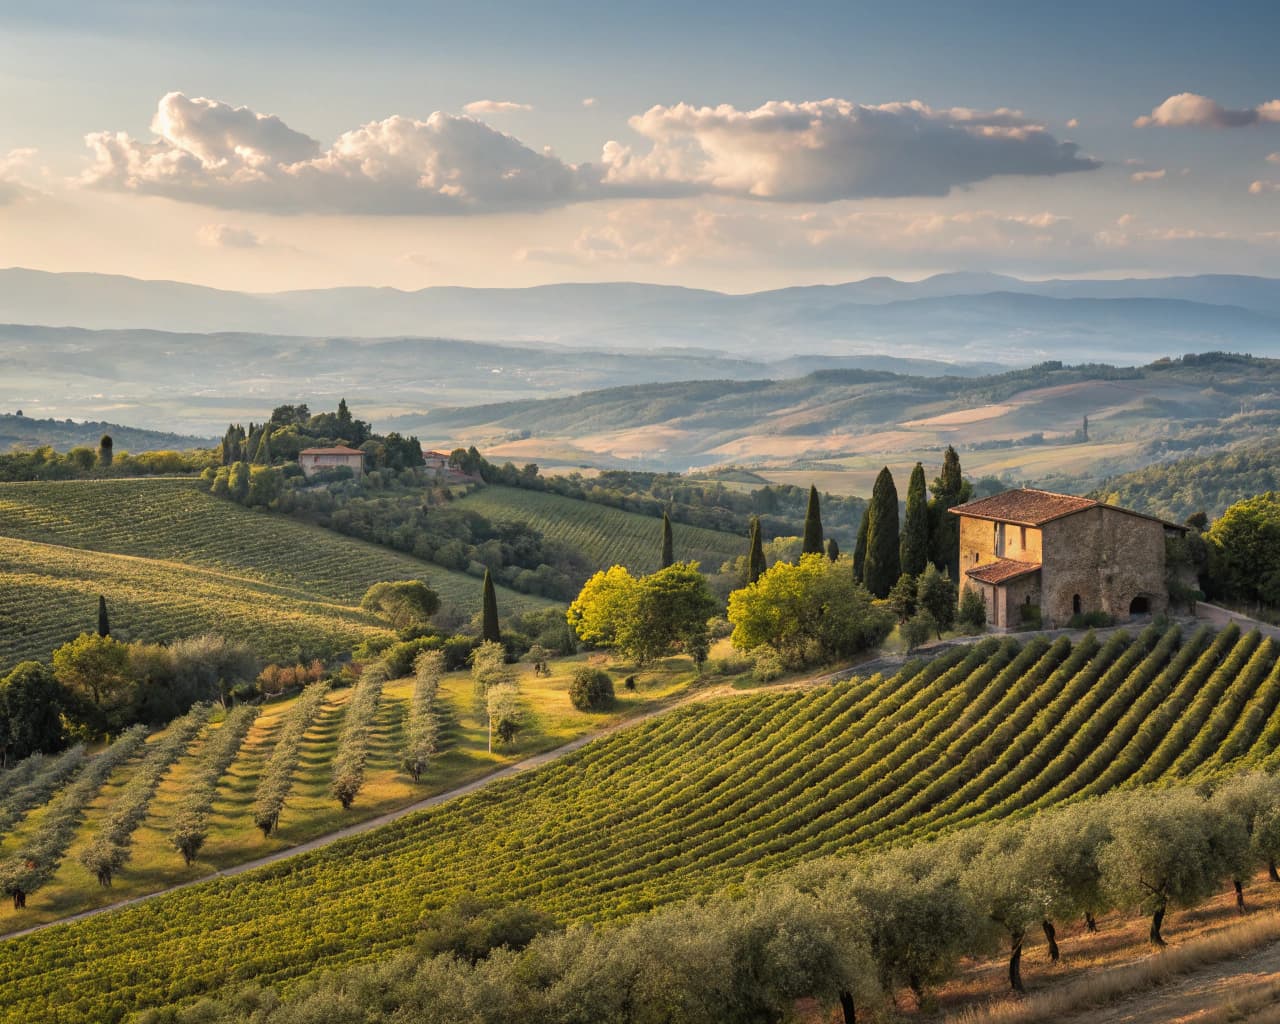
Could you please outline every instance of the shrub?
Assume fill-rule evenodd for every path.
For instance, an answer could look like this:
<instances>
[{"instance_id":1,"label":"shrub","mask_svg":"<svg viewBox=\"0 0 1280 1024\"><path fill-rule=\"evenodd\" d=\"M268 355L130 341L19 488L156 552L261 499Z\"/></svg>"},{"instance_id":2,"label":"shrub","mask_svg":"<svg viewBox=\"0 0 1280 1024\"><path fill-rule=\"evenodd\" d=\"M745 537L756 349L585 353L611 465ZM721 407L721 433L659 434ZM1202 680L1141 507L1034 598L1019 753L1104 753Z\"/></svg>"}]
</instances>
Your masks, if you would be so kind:
<instances>
[{"instance_id":1,"label":"shrub","mask_svg":"<svg viewBox=\"0 0 1280 1024\"><path fill-rule=\"evenodd\" d=\"M986 608L980 594L972 588L965 588L960 596L957 617L957 626L966 633L981 633L986 628Z\"/></svg>"},{"instance_id":2,"label":"shrub","mask_svg":"<svg viewBox=\"0 0 1280 1024\"><path fill-rule=\"evenodd\" d=\"M1031 630L1038 630L1042 628L1042 616L1041 607L1037 604L1023 604L1020 608L1020 618L1022 626L1026 629Z\"/></svg>"},{"instance_id":3,"label":"shrub","mask_svg":"<svg viewBox=\"0 0 1280 1024\"><path fill-rule=\"evenodd\" d=\"M1078 613L1072 616L1067 624L1069 628L1078 629L1104 627L1114 625L1114 620L1110 615L1101 611L1092 611L1085 613Z\"/></svg>"},{"instance_id":4,"label":"shrub","mask_svg":"<svg viewBox=\"0 0 1280 1024\"><path fill-rule=\"evenodd\" d=\"M613 682L608 673L602 670L589 667L583 667L576 671L571 682L569 693L573 706L580 711L599 711L606 710L614 705L615 697Z\"/></svg>"},{"instance_id":5,"label":"shrub","mask_svg":"<svg viewBox=\"0 0 1280 1024\"><path fill-rule=\"evenodd\" d=\"M784 674L784 667L781 657L775 649L766 645L758 648L753 653L754 666L752 672L753 679L757 682L764 683L770 682L779 678Z\"/></svg>"}]
</instances>

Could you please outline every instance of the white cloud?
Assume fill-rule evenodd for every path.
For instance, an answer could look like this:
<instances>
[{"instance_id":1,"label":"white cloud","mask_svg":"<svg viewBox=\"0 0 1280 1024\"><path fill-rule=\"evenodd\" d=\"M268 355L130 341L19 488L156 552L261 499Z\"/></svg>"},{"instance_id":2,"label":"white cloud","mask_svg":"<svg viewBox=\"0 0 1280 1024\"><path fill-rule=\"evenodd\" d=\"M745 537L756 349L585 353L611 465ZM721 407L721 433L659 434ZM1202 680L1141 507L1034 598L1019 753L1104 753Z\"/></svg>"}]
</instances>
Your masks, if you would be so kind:
<instances>
[{"instance_id":1,"label":"white cloud","mask_svg":"<svg viewBox=\"0 0 1280 1024\"><path fill-rule=\"evenodd\" d=\"M204 225L197 231L197 237L202 244L212 247L241 249L256 248L263 245L263 238L250 229L240 226L222 223Z\"/></svg>"},{"instance_id":2,"label":"white cloud","mask_svg":"<svg viewBox=\"0 0 1280 1024\"><path fill-rule=\"evenodd\" d=\"M1257 195L1280 192L1280 182L1261 180L1254 180L1249 187L1249 193Z\"/></svg>"},{"instance_id":3,"label":"white cloud","mask_svg":"<svg viewBox=\"0 0 1280 1024\"><path fill-rule=\"evenodd\" d=\"M598 101L597 97L587 97L581 100L581 105L585 108L590 108L597 105Z\"/></svg>"},{"instance_id":4,"label":"white cloud","mask_svg":"<svg viewBox=\"0 0 1280 1024\"><path fill-rule=\"evenodd\" d=\"M423 121L397 115L346 132L327 148L273 116L172 92L161 99L152 127L158 138L145 143L120 132L98 132L85 137L95 159L81 180L89 186L160 196L224 208L263 210L277 213L442 214L539 209L602 198L665 197L711 193L766 200L823 202L866 197L935 196L999 175L1052 175L1100 166L1016 110L932 109L918 102L865 106L835 99L806 103L772 102L745 112L732 107L655 106L629 123L650 145L641 153L612 140L604 146L600 164L569 164L473 117L436 112Z\"/></svg>"},{"instance_id":5,"label":"white cloud","mask_svg":"<svg viewBox=\"0 0 1280 1024\"><path fill-rule=\"evenodd\" d=\"M32 147L12 150L0 157L0 206L5 206L31 197L36 192L23 179L23 175L29 168L37 153Z\"/></svg>"},{"instance_id":6,"label":"white cloud","mask_svg":"<svg viewBox=\"0 0 1280 1024\"><path fill-rule=\"evenodd\" d=\"M1280 99L1268 101L1252 108L1236 109L1226 108L1213 99L1194 93L1186 92L1168 97L1149 114L1139 117L1133 122L1135 127L1237 127L1268 122L1280 122Z\"/></svg>"},{"instance_id":7,"label":"white cloud","mask_svg":"<svg viewBox=\"0 0 1280 1024\"><path fill-rule=\"evenodd\" d=\"M1166 176L1167 172L1164 168L1161 169L1135 172L1130 175L1131 180L1136 183L1140 183L1163 180Z\"/></svg>"},{"instance_id":8,"label":"white cloud","mask_svg":"<svg viewBox=\"0 0 1280 1024\"><path fill-rule=\"evenodd\" d=\"M1066 127L1072 129L1076 129L1079 125L1079 119L1073 117L1066 122Z\"/></svg>"},{"instance_id":9,"label":"white cloud","mask_svg":"<svg viewBox=\"0 0 1280 1024\"><path fill-rule=\"evenodd\" d=\"M636 153L614 141L605 146L606 183L651 189L698 190L763 199L823 202L850 198L947 195L952 189L1000 175L1049 175L1097 168L1098 161L1077 155L1078 146L1056 140L1043 126L1008 108L985 112L964 108L934 109L916 101L869 106L838 99L800 103L773 101L749 111L732 107L656 106L629 121L632 128L652 143L648 153Z\"/></svg>"},{"instance_id":10,"label":"white cloud","mask_svg":"<svg viewBox=\"0 0 1280 1024\"><path fill-rule=\"evenodd\" d=\"M1280 152L1274 152L1269 154L1265 157L1266 161L1275 164L1280 164Z\"/></svg>"},{"instance_id":11,"label":"white cloud","mask_svg":"<svg viewBox=\"0 0 1280 1024\"><path fill-rule=\"evenodd\" d=\"M465 113L476 115L487 114L496 114L533 111L532 105L502 100L487 100L470 101L462 107Z\"/></svg>"},{"instance_id":12,"label":"white cloud","mask_svg":"<svg viewBox=\"0 0 1280 1024\"><path fill-rule=\"evenodd\" d=\"M1120 226L1127 226L1137 221L1136 215L1129 213L1125 213L1116 219L1116 224Z\"/></svg>"}]
</instances>

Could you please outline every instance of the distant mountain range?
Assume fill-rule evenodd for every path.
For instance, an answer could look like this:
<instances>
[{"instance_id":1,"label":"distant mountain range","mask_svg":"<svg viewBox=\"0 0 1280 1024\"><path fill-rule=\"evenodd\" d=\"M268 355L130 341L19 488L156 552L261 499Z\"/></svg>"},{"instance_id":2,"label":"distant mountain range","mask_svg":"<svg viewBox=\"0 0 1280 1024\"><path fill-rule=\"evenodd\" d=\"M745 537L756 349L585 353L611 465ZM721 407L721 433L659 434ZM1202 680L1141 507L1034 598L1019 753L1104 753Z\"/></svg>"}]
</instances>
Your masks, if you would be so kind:
<instances>
[{"instance_id":1,"label":"distant mountain range","mask_svg":"<svg viewBox=\"0 0 1280 1024\"><path fill-rule=\"evenodd\" d=\"M673 347L772 362L780 357L884 354L929 360L1025 365L1047 358L1134 360L1219 348L1280 355L1280 279L1219 275L1152 279L1027 281L988 273L951 273L909 283L881 277L831 286L797 287L739 295L676 287L626 283L562 284L520 289L428 288L416 291L353 287L271 293L230 292L186 284L95 274L57 274L21 269L0 270L0 320L13 323L74 326L85 328L296 335L316 338L431 337L510 343L549 343L598 351L651 351L657 347Z\"/></svg>"}]
</instances>

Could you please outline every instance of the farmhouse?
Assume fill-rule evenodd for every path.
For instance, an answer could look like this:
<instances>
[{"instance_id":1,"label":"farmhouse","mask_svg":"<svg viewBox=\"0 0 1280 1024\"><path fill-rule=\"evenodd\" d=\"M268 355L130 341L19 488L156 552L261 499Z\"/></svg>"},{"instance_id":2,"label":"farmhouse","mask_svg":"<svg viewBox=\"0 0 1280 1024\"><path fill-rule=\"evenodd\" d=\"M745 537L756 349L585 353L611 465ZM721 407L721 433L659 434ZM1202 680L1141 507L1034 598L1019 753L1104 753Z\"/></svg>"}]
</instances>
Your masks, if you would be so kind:
<instances>
[{"instance_id":1,"label":"farmhouse","mask_svg":"<svg viewBox=\"0 0 1280 1024\"><path fill-rule=\"evenodd\" d=\"M1117 620L1166 611L1169 603L1165 567L1165 538L1187 529L1135 511L1108 505L1087 498L1033 489L1014 489L950 509L960 520L959 534L961 587L978 591L986 605L988 622L998 629L1017 629L1037 608L1046 627L1063 627L1074 615L1102 612Z\"/></svg>"},{"instance_id":2,"label":"farmhouse","mask_svg":"<svg viewBox=\"0 0 1280 1024\"><path fill-rule=\"evenodd\" d=\"M300 452L298 462L305 476L309 477L320 471L346 466L351 469L356 477L362 477L364 470L364 453L358 449L342 446L323 448L309 448Z\"/></svg>"}]
</instances>

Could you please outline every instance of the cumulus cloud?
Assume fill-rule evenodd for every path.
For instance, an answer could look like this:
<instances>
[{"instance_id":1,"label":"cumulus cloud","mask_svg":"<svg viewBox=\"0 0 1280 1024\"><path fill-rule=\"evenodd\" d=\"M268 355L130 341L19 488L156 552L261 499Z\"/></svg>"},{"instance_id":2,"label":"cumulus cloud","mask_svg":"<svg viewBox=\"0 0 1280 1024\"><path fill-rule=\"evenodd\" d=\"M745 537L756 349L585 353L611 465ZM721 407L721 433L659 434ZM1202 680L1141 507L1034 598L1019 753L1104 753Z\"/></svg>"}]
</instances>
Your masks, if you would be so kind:
<instances>
[{"instance_id":1,"label":"cumulus cloud","mask_svg":"<svg viewBox=\"0 0 1280 1024\"><path fill-rule=\"evenodd\" d=\"M1237 127L1269 122L1280 122L1280 99L1271 100L1252 108L1234 109L1224 107L1213 99L1195 93L1186 92L1169 97L1154 109L1151 114L1138 117L1134 122L1135 127Z\"/></svg>"},{"instance_id":2,"label":"cumulus cloud","mask_svg":"<svg viewBox=\"0 0 1280 1024\"><path fill-rule=\"evenodd\" d=\"M1073 117L1066 122L1066 127L1073 129L1077 128L1079 125L1079 119Z\"/></svg>"},{"instance_id":3,"label":"cumulus cloud","mask_svg":"<svg viewBox=\"0 0 1280 1024\"><path fill-rule=\"evenodd\" d=\"M29 168L38 151L31 148L13 149L0 157L0 206L8 205L30 197L36 191L26 184L22 176Z\"/></svg>"},{"instance_id":4,"label":"cumulus cloud","mask_svg":"<svg viewBox=\"0 0 1280 1024\"><path fill-rule=\"evenodd\" d=\"M1267 155L1265 158L1268 163L1280 164L1280 152L1274 152Z\"/></svg>"},{"instance_id":5,"label":"cumulus cloud","mask_svg":"<svg viewBox=\"0 0 1280 1024\"><path fill-rule=\"evenodd\" d=\"M1255 180L1249 187L1250 194L1259 195L1280 192L1280 182L1261 180Z\"/></svg>"},{"instance_id":6,"label":"cumulus cloud","mask_svg":"<svg viewBox=\"0 0 1280 1024\"><path fill-rule=\"evenodd\" d=\"M475 115L488 114L495 114L533 111L533 105L503 100L486 100L469 101L463 108L464 112Z\"/></svg>"},{"instance_id":7,"label":"cumulus cloud","mask_svg":"<svg viewBox=\"0 0 1280 1024\"><path fill-rule=\"evenodd\" d=\"M641 151L611 140L598 163L569 164L477 119L436 112L423 121L397 115L345 132L328 148L272 115L172 92L161 99L152 127L157 138L140 142L121 132L98 132L85 137L95 159L82 180L90 186L155 195L226 208L267 210L276 213L439 214L537 209L602 198L667 197L710 193L763 200L824 202L868 197L935 196L1000 175L1049 175L1094 169L1100 165L1016 110L934 109L918 102L866 106L836 99L805 103L771 102L750 111L731 107L655 106L629 123L648 143Z\"/></svg>"},{"instance_id":8,"label":"cumulus cloud","mask_svg":"<svg viewBox=\"0 0 1280 1024\"><path fill-rule=\"evenodd\" d=\"M212 247L219 248L247 249L260 247L263 243L262 237L250 229L240 226L222 223L204 225L197 231L197 237L202 244Z\"/></svg>"},{"instance_id":9,"label":"cumulus cloud","mask_svg":"<svg viewBox=\"0 0 1280 1024\"><path fill-rule=\"evenodd\" d=\"M1140 183L1163 180L1166 176L1167 172L1164 168L1160 169L1134 172L1130 176L1131 180L1136 183Z\"/></svg>"},{"instance_id":10,"label":"cumulus cloud","mask_svg":"<svg viewBox=\"0 0 1280 1024\"><path fill-rule=\"evenodd\" d=\"M952 189L1000 175L1049 175L1095 169L1099 161L1080 156L1076 144L1058 141L1044 127L1015 110L978 111L965 108L935 109L917 101L870 106L839 99L800 103L773 101L749 111L732 107L656 106L630 120L630 126L652 144L644 154L611 141L605 148L606 183L653 189L698 190L763 199L824 202L850 198L947 195Z\"/></svg>"}]
</instances>

